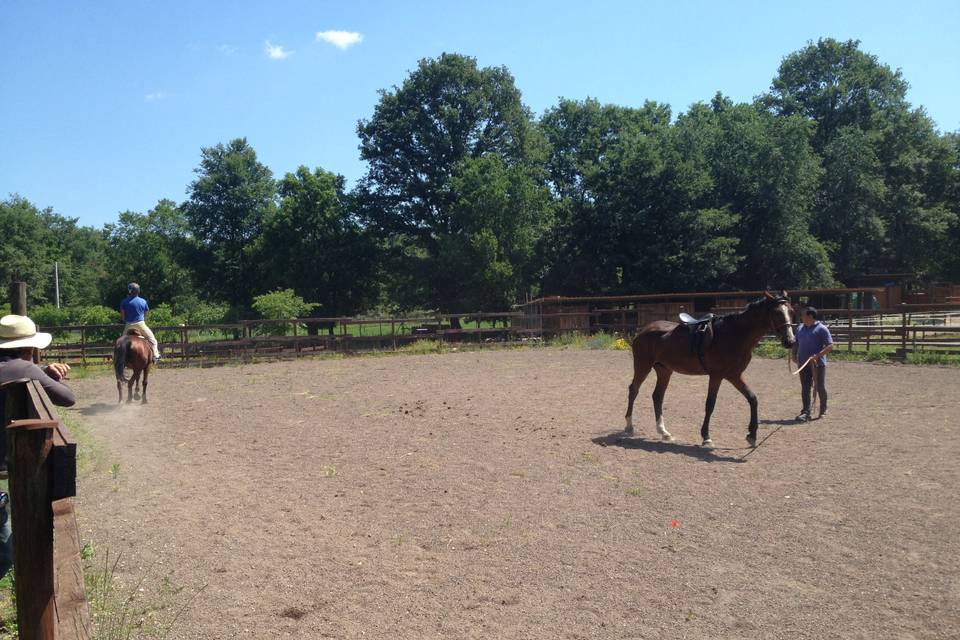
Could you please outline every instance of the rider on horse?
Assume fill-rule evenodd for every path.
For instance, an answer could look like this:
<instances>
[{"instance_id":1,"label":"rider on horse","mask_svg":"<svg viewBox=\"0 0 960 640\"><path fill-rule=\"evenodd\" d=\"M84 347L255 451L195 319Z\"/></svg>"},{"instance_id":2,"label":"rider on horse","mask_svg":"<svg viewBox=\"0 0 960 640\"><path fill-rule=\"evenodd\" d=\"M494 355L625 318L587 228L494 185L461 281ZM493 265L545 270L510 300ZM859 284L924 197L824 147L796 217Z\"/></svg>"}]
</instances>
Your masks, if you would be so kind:
<instances>
[{"instance_id":1,"label":"rider on horse","mask_svg":"<svg viewBox=\"0 0 960 640\"><path fill-rule=\"evenodd\" d=\"M128 296L124 298L120 305L121 320L125 323L125 333L135 328L151 345L154 360L159 361L161 357L156 338L145 322L146 315L149 311L149 306L146 300L140 296L140 286L136 283L129 283L128 288Z\"/></svg>"}]
</instances>

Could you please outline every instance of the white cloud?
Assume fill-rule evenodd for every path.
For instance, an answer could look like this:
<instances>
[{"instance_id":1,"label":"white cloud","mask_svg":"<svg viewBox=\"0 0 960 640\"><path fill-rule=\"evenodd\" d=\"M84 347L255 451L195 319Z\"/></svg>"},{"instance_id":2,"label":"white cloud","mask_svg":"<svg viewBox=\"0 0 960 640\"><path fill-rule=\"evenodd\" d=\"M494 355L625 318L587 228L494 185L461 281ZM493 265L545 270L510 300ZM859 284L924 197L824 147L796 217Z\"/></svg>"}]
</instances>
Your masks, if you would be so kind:
<instances>
[{"instance_id":1,"label":"white cloud","mask_svg":"<svg viewBox=\"0 0 960 640\"><path fill-rule=\"evenodd\" d=\"M354 45L362 42L363 36L358 32L335 30L329 30L316 33L316 40L326 42L342 50L345 50Z\"/></svg>"},{"instance_id":2,"label":"white cloud","mask_svg":"<svg viewBox=\"0 0 960 640\"><path fill-rule=\"evenodd\" d=\"M164 91L156 91L148 93L144 96L145 100L150 102L164 99L169 95Z\"/></svg>"},{"instance_id":3,"label":"white cloud","mask_svg":"<svg viewBox=\"0 0 960 640\"><path fill-rule=\"evenodd\" d=\"M229 56L233 54L238 50L237 47L225 44L221 44L218 48L220 52L224 55Z\"/></svg>"},{"instance_id":4,"label":"white cloud","mask_svg":"<svg viewBox=\"0 0 960 640\"><path fill-rule=\"evenodd\" d=\"M269 40L265 42L265 52L268 57L275 60L281 60L290 56L295 52L291 51L285 50L282 45L273 45Z\"/></svg>"}]
</instances>

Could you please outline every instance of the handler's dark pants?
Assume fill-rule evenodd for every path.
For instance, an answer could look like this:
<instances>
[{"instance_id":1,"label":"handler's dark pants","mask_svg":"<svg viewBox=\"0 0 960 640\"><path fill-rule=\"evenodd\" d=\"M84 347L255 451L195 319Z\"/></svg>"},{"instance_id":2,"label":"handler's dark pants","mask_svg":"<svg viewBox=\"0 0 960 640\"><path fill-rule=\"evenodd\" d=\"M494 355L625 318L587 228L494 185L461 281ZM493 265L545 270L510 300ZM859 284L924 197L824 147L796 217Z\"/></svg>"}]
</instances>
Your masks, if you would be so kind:
<instances>
[{"instance_id":1,"label":"handler's dark pants","mask_svg":"<svg viewBox=\"0 0 960 640\"><path fill-rule=\"evenodd\" d=\"M811 408L811 394L813 382L814 372L816 372L816 381L821 413L827 411L827 403L828 395L825 385L826 365L819 365L814 368L812 364L800 372L800 376L802 392L803 412L809 415Z\"/></svg>"}]
</instances>

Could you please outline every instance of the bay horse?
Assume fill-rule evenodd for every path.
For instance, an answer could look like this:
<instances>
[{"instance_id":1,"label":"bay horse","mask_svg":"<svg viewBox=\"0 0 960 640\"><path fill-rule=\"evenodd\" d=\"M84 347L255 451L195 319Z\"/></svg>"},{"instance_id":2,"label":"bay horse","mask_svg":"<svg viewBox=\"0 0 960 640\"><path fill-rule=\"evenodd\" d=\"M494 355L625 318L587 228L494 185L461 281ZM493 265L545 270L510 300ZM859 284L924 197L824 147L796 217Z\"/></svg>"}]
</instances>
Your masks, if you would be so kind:
<instances>
[{"instance_id":1,"label":"bay horse","mask_svg":"<svg viewBox=\"0 0 960 640\"><path fill-rule=\"evenodd\" d=\"M749 304L743 311L709 319L712 336L709 344L696 349L693 332L698 330L696 325L666 321L651 322L642 329L632 343L634 375L628 391L625 434L633 435L632 410L640 387L652 369L656 371L657 383L652 395L657 431L665 441L673 439L663 422L663 399L673 372L689 375L708 375L709 381L701 435L705 448L713 445L708 428L719 388L723 380L730 382L749 402L750 414L747 441L751 447L756 446L758 423L758 401L756 395L747 385L742 376L752 357L752 351L766 333L773 330L785 348L791 348L795 341L791 323L792 308L785 290L776 295L768 291L762 298Z\"/></svg>"},{"instance_id":2,"label":"bay horse","mask_svg":"<svg viewBox=\"0 0 960 640\"><path fill-rule=\"evenodd\" d=\"M113 355L118 394L118 403L123 401L122 385L126 382L128 387L127 402L131 402L133 398L140 399L140 377L143 373L143 381L142 404L148 404L147 393L148 377L150 366L152 362L152 349L150 344L137 328L130 328L116 341ZM133 372L129 379L125 377L124 368L130 368ZM134 387L136 383L136 392L134 395Z\"/></svg>"}]
</instances>

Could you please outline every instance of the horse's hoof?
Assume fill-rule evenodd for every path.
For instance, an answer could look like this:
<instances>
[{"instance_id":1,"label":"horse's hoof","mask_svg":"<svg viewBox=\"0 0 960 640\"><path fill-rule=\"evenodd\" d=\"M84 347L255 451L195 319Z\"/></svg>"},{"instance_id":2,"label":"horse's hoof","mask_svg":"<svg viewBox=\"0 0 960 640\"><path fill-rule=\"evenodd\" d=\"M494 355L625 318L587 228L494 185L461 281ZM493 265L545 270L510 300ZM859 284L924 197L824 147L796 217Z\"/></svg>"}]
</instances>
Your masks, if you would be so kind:
<instances>
[{"instance_id":1,"label":"horse's hoof","mask_svg":"<svg viewBox=\"0 0 960 640\"><path fill-rule=\"evenodd\" d=\"M708 438L703 440L702 447L707 448L713 448L714 444L712 440L713 439Z\"/></svg>"},{"instance_id":2,"label":"horse's hoof","mask_svg":"<svg viewBox=\"0 0 960 640\"><path fill-rule=\"evenodd\" d=\"M750 447L755 448L757 443L757 439L756 436L747 435L746 439Z\"/></svg>"},{"instance_id":3,"label":"horse's hoof","mask_svg":"<svg viewBox=\"0 0 960 640\"><path fill-rule=\"evenodd\" d=\"M663 432L660 434L663 441L674 441L674 437L669 433Z\"/></svg>"}]
</instances>

